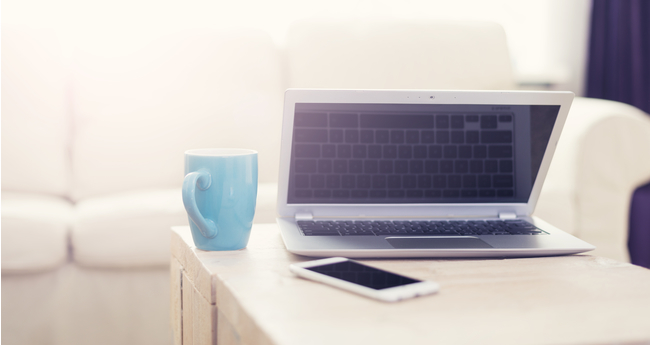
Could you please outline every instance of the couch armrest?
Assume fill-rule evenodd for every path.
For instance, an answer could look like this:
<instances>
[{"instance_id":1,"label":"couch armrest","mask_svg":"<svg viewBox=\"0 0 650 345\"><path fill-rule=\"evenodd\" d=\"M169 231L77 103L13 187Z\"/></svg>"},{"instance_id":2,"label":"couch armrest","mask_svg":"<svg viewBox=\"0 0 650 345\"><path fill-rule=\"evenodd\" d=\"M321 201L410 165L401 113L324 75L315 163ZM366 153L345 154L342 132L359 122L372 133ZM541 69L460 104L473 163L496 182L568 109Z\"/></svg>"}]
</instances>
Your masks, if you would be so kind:
<instances>
[{"instance_id":1,"label":"couch armrest","mask_svg":"<svg viewBox=\"0 0 650 345\"><path fill-rule=\"evenodd\" d=\"M570 112L542 191L535 214L589 242L597 247L595 254L625 261L629 260L626 246L630 198L635 188L650 180L650 117L639 109L619 102L585 98L576 98Z\"/></svg>"}]
</instances>

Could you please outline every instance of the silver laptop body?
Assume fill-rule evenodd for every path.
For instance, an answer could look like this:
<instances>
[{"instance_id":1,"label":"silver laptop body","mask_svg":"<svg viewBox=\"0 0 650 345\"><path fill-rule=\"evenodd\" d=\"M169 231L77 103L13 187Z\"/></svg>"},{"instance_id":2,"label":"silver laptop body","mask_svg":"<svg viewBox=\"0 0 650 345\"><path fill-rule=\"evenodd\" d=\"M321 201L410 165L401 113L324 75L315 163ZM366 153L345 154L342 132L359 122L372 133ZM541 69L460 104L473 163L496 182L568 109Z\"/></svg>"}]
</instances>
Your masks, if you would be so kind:
<instances>
[{"instance_id":1,"label":"silver laptop body","mask_svg":"<svg viewBox=\"0 0 650 345\"><path fill-rule=\"evenodd\" d=\"M531 217L573 98L570 92L393 90L325 90L291 89L285 93L277 213L283 240L289 252L305 256L388 257L518 257L572 254L592 250L593 246L562 231L535 217Z\"/></svg>"}]
</instances>

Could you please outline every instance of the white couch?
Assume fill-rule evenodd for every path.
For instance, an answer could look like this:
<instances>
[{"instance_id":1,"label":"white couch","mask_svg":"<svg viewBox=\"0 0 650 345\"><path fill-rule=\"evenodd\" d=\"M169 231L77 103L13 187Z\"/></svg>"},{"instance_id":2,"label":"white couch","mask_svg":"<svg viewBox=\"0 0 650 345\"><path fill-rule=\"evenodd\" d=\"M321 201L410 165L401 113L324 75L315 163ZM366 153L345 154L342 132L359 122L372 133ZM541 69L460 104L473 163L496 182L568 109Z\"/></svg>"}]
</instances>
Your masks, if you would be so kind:
<instances>
[{"instance_id":1,"label":"white couch","mask_svg":"<svg viewBox=\"0 0 650 345\"><path fill-rule=\"evenodd\" d=\"M79 48L72 54L62 54L52 32L2 28L2 342L8 344L171 344L169 321L169 227L188 223L180 198L184 150L203 147L241 147L259 150L260 184L255 222L274 222L283 90L289 87L468 89L515 89L504 32L499 26L487 23L350 21L315 21L296 23L288 32L285 46L276 44L266 33L253 30L232 30L220 32L185 32L155 40L138 49L101 57ZM626 261L627 208L632 190L650 179L650 154L650 117L635 108L615 102L577 98L572 109L539 202L536 215L599 246L598 254Z\"/></svg>"}]
</instances>

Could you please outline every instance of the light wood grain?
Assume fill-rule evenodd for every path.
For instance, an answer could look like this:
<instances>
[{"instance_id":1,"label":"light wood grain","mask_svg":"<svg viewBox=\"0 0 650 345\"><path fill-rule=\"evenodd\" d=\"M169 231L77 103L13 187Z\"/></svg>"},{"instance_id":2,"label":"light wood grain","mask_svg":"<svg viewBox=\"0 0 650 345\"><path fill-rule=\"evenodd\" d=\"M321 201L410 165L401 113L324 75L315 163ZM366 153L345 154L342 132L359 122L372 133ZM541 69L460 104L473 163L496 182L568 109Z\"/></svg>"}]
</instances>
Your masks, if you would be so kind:
<instances>
[{"instance_id":1,"label":"light wood grain","mask_svg":"<svg viewBox=\"0 0 650 345\"><path fill-rule=\"evenodd\" d=\"M187 277L183 273L182 278L182 293L181 291L182 299L182 345L194 345L193 332L193 297L194 292L191 287L191 283Z\"/></svg>"},{"instance_id":2,"label":"light wood grain","mask_svg":"<svg viewBox=\"0 0 650 345\"><path fill-rule=\"evenodd\" d=\"M368 264L417 278L437 281L442 286L439 294L393 303L384 303L295 277L288 269L289 263L311 259L290 254L284 249L276 224L254 225L248 248L232 252L205 252L194 248L188 228L174 228L172 246L186 247L173 249L173 253L184 253L179 261L184 268L203 280L207 274L212 282L209 293L198 289L202 295L215 296L215 305L220 316L226 318L242 344L446 344L582 344L605 343L650 343L650 270L607 259L585 255L539 258L491 260L433 260L419 259L397 260L361 260Z\"/></svg>"},{"instance_id":3,"label":"light wood grain","mask_svg":"<svg viewBox=\"0 0 650 345\"><path fill-rule=\"evenodd\" d=\"M202 296L212 304L215 304L216 300L213 287L214 282L211 274L210 273L200 260L196 253L205 252L194 247L189 227L185 227L189 230L181 235L185 243L191 243L192 247L185 245L176 245L173 241L171 248L172 257L176 258L182 265L184 273L190 280Z\"/></svg>"},{"instance_id":4,"label":"light wood grain","mask_svg":"<svg viewBox=\"0 0 650 345\"><path fill-rule=\"evenodd\" d=\"M174 345L182 345L182 269L179 262L176 258L172 257L170 264L171 303L170 304L171 312L170 314Z\"/></svg>"},{"instance_id":5,"label":"light wood grain","mask_svg":"<svg viewBox=\"0 0 650 345\"><path fill-rule=\"evenodd\" d=\"M225 315L218 310L217 323L218 332L217 337L217 344L222 345L242 345L241 337L232 324L225 316Z\"/></svg>"},{"instance_id":6,"label":"light wood grain","mask_svg":"<svg viewBox=\"0 0 650 345\"><path fill-rule=\"evenodd\" d=\"M217 333L217 308L203 297L184 273L182 279L182 329L182 345L208 345L216 343Z\"/></svg>"},{"instance_id":7,"label":"light wood grain","mask_svg":"<svg viewBox=\"0 0 650 345\"><path fill-rule=\"evenodd\" d=\"M214 344L216 340L217 327L215 306L209 303L197 290L194 286L192 286L193 292L193 297L192 304L193 313L191 322L193 335L193 340L195 345L207 345ZM183 291L187 291L186 287Z\"/></svg>"}]
</instances>

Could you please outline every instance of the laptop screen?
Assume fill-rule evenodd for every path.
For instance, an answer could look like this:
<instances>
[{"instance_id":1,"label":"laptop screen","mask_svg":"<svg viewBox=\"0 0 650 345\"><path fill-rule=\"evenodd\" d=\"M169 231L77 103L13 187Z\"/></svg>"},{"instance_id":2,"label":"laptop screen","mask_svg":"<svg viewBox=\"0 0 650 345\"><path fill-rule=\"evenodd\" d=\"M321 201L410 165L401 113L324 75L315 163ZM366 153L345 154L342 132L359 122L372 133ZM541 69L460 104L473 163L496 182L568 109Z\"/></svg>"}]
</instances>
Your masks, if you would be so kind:
<instances>
[{"instance_id":1,"label":"laptop screen","mask_svg":"<svg viewBox=\"0 0 650 345\"><path fill-rule=\"evenodd\" d=\"M528 201L559 111L560 105L378 104L331 103L296 103L294 116L287 204L332 204L507 203Z\"/></svg>"}]
</instances>

